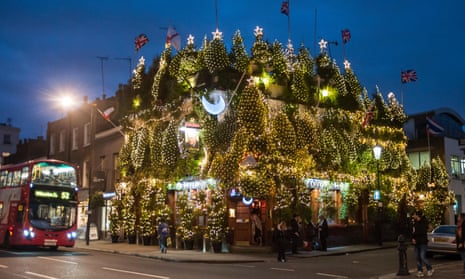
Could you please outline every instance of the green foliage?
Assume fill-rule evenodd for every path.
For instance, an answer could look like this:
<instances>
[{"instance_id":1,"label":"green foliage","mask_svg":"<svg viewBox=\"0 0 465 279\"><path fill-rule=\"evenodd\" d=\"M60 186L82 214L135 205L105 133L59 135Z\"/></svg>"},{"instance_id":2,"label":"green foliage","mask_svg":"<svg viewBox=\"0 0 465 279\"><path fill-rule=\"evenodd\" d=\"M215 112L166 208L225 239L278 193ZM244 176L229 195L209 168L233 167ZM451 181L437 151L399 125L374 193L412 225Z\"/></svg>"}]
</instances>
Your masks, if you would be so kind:
<instances>
[{"instance_id":1,"label":"green foliage","mask_svg":"<svg viewBox=\"0 0 465 279\"><path fill-rule=\"evenodd\" d=\"M247 72L249 66L250 60L245 48L242 36L241 35L239 30L237 30L233 38L232 57L233 65L234 69L235 69L240 72Z\"/></svg>"},{"instance_id":2,"label":"green foliage","mask_svg":"<svg viewBox=\"0 0 465 279\"><path fill-rule=\"evenodd\" d=\"M211 241L222 241L226 234L227 225L226 206L225 199L226 195L225 191L221 188L217 188L213 191L212 189L211 202L207 212L208 216L208 236Z\"/></svg>"},{"instance_id":3,"label":"green foliage","mask_svg":"<svg viewBox=\"0 0 465 279\"><path fill-rule=\"evenodd\" d=\"M188 192L183 192L185 193L180 193L176 196L178 197L176 205L177 205L177 213L179 217L179 223L177 227L177 234L184 240L190 240L194 239L195 235L197 234L198 228L196 225L196 219L198 215L192 203L193 201L188 201Z\"/></svg>"},{"instance_id":4,"label":"green foliage","mask_svg":"<svg viewBox=\"0 0 465 279\"><path fill-rule=\"evenodd\" d=\"M266 122L266 107L261 98L260 93L256 87L252 85L248 85L244 90L241 95L241 96L237 110L237 116L240 127L244 127L250 133L257 136L263 133L265 128Z\"/></svg>"},{"instance_id":5,"label":"green foliage","mask_svg":"<svg viewBox=\"0 0 465 279\"><path fill-rule=\"evenodd\" d=\"M164 164L171 168L175 166L177 161L179 157L179 148L177 140L177 122L173 121L170 121L169 125L163 133L162 150L162 160Z\"/></svg>"},{"instance_id":6,"label":"green foliage","mask_svg":"<svg viewBox=\"0 0 465 279\"><path fill-rule=\"evenodd\" d=\"M227 51L223 41L219 38L214 38L210 43L205 51L205 59L206 65L211 74L222 70L230 66L230 63Z\"/></svg>"},{"instance_id":7,"label":"green foliage","mask_svg":"<svg viewBox=\"0 0 465 279\"><path fill-rule=\"evenodd\" d=\"M138 181L148 177L175 181L187 173L211 176L221 182L221 189L217 189L209 213L213 221L209 231L210 237L217 239L224 236L226 218L224 200L226 189L240 185L244 195L273 200L275 217L289 219L296 209L309 212L309 189L299 182L295 183L299 193L291 193L291 177L311 177L351 182L350 190L343 192L344 205L339 213L341 218L357 219L354 215L360 202L361 189L365 188L377 171L371 148L377 143L384 147L379 165L383 173L383 191L400 192L383 195L385 203L396 202L405 194L411 204L414 197L412 190L416 184L418 191L428 191L433 179L436 191L430 201L447 200L432 211L440 211L450 200L447 190L447 175L439 165L431 171L420 170L418 178L412 170L405 152L406 138L401 126L407 121L403 108L390 93L386 103L378 89L371 100L350 68L342 74L334 60L325 52L313 58L305 47L301 46L296 56L290 40L285 48L277 41L270 45L263 37L263 30L255 28L253 45L248 56L240 31L234 34L231 53L227 52L224 42L218 34L209 42L205 36L200 49L196 49L192 41L171 59L171 49L165 49L146 74L144 62L139 62L132 80L134 88L126 94L136 104L121 122L128 139L120 153L120 165L126 179ZM160 216L168 217L162 190L153 192L151 197L140 198L144 193L140 189L124 198L123 224L127 227L130 219L135 224L137 207L150 208L157 213L147 215L141 210L139 229L145 232L147 224ZM180 120L193 113L201 125L200 143L201 147L198 151L181 152L178 132ZM219 116L211 116L204 111L198 99L212 88L220 88L228 91L228 112ZM268 98L271 90L263 79L271 76L271 85L282 85L284 94L277 97L286 104ZM240 164L246 155L253 155L258 164L246 175ZM330 193L322 193L320 200L325 206L323 210L330 215L335 214ZM373 104L373 119L366 126L361 125L371 104ZM186 97L192 98L192 105L187 112L179 108ZM189 226L187 218L177 232L184 235ZM329 89L329 97L323 97L322 89ZM148 189L149 185L139 184L141 188ZM152 202L160 205L156 210ZM221 212L214 211L219 205ZM254 80L260 78L259 85Z\"/></svg>"}]
</instances>

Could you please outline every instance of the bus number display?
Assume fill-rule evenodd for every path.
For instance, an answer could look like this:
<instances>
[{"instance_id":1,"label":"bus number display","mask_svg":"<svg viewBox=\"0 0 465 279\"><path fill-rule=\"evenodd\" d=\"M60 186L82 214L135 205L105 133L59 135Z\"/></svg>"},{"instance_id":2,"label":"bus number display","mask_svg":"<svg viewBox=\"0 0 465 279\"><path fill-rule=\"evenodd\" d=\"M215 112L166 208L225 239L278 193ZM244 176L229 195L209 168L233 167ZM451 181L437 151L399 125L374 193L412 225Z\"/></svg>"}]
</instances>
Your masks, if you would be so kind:
<instances>
[{"instance_id":1,"label":"bus number display","mask_svg":"<svg viewBox=\"0 0 465 279\"><path fill-rule=\"evenodd\" d=\"M46 198L53 199L70 200L71 196L69 192L55 191L39 190L35 190L34 193L36 198Z\"/></svg>"}]
</instances>

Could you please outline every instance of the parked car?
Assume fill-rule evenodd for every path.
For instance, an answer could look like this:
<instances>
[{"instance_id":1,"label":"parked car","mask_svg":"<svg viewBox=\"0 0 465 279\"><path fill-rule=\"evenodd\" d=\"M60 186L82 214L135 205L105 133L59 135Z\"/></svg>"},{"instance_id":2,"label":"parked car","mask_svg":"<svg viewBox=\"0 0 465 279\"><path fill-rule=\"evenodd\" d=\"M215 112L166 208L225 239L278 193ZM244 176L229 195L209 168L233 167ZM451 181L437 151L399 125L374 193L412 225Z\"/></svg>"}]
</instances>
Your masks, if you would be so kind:
<instances>
[{"instance_id":1,"label":"parked car","mask_svg":"<svg viewBox=\"0 0 465 279\"><path fill-rule=\"evenodd\" d=\"M427 255L432 256L435 254L457 254L455 237L456 237L456 225L439 225L430 233L428 233L428 238Z\"/></svg>"}]
</instances>

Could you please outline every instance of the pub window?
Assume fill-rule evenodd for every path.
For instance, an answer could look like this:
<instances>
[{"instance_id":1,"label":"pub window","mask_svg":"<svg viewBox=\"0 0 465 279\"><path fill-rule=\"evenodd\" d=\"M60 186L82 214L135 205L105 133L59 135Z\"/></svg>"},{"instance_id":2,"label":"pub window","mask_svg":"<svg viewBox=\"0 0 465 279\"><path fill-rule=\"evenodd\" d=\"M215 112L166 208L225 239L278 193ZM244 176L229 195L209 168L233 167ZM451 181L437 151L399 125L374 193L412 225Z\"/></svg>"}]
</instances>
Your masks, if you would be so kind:
<instances>
[{"instance_id":1,"label":"pub window","mask_svg":"<svg viewBox=\"0 0 465 279\"><path fill-rule=\"evenodd\" d=\"M453 178L457 178L459 177L460 169L460 162L458 156L452 155L451 158L451 174Z\"/></svg>"},{"instance_id":2,"label":"pub window","mask_svg":"<svg viewBox=\"0 0 465 279\"><path fill-rule=\"evenodd\" d=\"M425 166L429 165L430 159L430 154L428 151L425 151L421 152L413 152L408 154L409 159L413 168L416 170L417 170L422 166L427 165Z\"/></svg>"}]
</instances>

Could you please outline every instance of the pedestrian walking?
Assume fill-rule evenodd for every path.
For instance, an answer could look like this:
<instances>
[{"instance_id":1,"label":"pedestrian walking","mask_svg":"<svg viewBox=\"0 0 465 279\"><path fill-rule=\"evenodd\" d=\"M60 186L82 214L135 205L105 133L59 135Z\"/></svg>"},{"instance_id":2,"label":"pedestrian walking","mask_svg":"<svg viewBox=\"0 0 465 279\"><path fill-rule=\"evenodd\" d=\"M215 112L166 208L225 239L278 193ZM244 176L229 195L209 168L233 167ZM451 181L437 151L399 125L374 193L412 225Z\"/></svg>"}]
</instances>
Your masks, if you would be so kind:
<instances>
[{"instance_id":1,"label":"pedestrian walking","mask_svg":"<svg viewBox=\"0 0 465 279\"><path fill-rule=\"evenodd\" d=\"M254 243L261 246L263 244L262 237L262 223L260 218L257 214L253 213L251 217L252 223L252 231Z\"/></svg>"},{"instance_id":2,"label":"pedestrian walking","mask_svg":"<svg viewBox=\"0 0 465 279\"><path fill-rule=\"evenodd\" d=\"M167 243L169 236L169 227L167 223L162 219L161 219L157 229L158 233L160 247L161 253L167 253Z\"/></svg>"},{"instance_id":3,"label":"pedestrian walking","mask_svg":"<svg viewBox=\"0 0 465 279\"><path fill-rule=\"evenodd\" d=\"M298 247L299 247L301 243L301 239L300 228L302 220L299 214L294 214L292 220L290 221L291 229L291 249L293 254L297 254L298 252Z\"/></svg>"},{"instance_id":4,"label":"pedestrian walking","mask_svg":"<svg viewBox=\"0 0 465 279\"><path fill-rule=\"evenodd\" d=\"M456 235L456 240L457 250L461 256L461 258L464 264L463 267L463 272L465 275L465 214L460 214L457 222Z\"/></svg>"},{"instance_id":5,"label":"pedestrian walking","mask_svg":"<svg viewBox=\"0 0 465 279\"><path fill-rule=\"evenodd\" d=\"M422 211L418 210L413 215L414 222L413 226L412 237L412 243L414 246L414 250L416 258L417 264L417 272L416 277L424 277L423 269L423 265L427 268L426 276L431 277L434 271L432 268L432 266L426 256L427 245L428 241L427 236L428 222Z\"/></svg>"},{"instance_id":6,"label":"pedestrian walking","mask_svg":"<svg viewBox=\"0 0 465 279\"><path fill-rule=\"evenodd\" d=\"M273 233L273 242L275 245L277 249L278 253L277 258L278 262L286 262L285 252L288 244L287 235L286 230L287 232L287 226L285 221L281 221L277 226Z\"/></svg>"},{"instance_id":7,"label":"pedestrian walking","mask_svg":"<svg viewBox=\"0 0 465 279\"><path fill-rule=\"evenodd\" d=\"M327 251L327 238L329 234L329 229L328 225L327 220L324 215L320 215L319 218L320 222L319 220L318 229L320 250L323 251Z\"/></svg>"}]
</instances>

